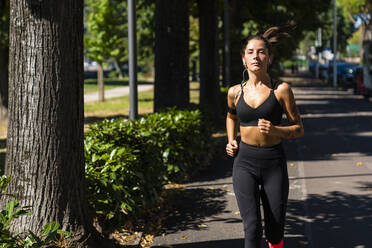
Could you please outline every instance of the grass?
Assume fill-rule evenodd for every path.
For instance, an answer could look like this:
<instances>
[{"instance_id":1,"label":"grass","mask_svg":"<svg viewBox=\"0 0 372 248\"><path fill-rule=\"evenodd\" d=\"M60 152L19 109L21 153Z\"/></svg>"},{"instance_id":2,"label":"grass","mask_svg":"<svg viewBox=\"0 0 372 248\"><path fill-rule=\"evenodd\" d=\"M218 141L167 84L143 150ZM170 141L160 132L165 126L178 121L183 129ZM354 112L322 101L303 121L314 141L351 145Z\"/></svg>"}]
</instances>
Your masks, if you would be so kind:
<instances>
[{"instance_id":1,"label":"grass","mask_svg":"<svg viewBox=\"0 0 372 248\"><path fill-rule=\"evenodd\" d=\"M102 117L106 116L121 115L127 116L129 112L129 96L120 97L107 99L102 103L96 102L91 102L85 103L84 108L85 117L96 116ZM138 92L138 106L139 114L144 114L153 112L153 91L149 91L145 92Z\"/></svg>"},{"instance_id":2,"label":"grass","mask_svg":"<svg viewBox=\"0 0 372 248\"><path fill-rule=\"evenodd\" d=\"M125 77L121 79L119 78L105 78L104 81L104 88L105 90L109 90L117 87L128 86L129 84L129 77ZM84 80L84 94L93 92L98 91L97 80L96 78L89 78ZM138 84L150 84L154 81L152 77L145 77L141 75L143 74L139 74L138 79Z\"/></svg>"},{"instance_id":3,"label":"grass","mask_svg":"<svg viewBox=\"0 0 372 248\"><path fill-rule=\"evenodd\" d=\"M104 103L95 102L85 103L84 111L85 113L85 117L98 116L96 117L113 116L127 116L129 112L129 96L124 96L122 97L106 99ZM153 111L154 91L147 91L145 92L138 92L138 111L140 115L154 112ZM199 83L193 81L190 85L190 102L198 104L199 100Z\"/></svg>"}]
</instances>

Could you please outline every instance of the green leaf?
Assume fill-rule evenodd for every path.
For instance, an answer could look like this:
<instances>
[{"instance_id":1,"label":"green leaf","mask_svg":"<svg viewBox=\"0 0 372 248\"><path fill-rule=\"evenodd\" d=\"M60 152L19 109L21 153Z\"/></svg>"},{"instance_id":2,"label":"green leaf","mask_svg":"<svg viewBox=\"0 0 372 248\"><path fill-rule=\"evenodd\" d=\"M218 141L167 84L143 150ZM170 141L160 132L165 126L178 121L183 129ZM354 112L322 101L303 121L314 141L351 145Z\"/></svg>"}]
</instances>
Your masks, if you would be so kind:
<instances>
[{"instance_id":1,"label":"green leaf","mask_svg":"<svg viewBox=\"0 0 372 248\"><path fill-rule=\"evenodd\" d=\"M9 218L11 219L13 215L14 211L14 208L18 206L19 202L18 204L18 201L14 200L14 201L9 202L6 207L6 209L8 217Z\"/></svg>"},{"instance_id":2,"label":"green leaf","mask_svg":"<svg viewBox=\"0 0 372 248\"><path fill-rule=\"evenodd\" d=\"M44 230L41 235L43 236L47 236L52 233L55 233L58 229L60 226L60 224L54 221L49 223L48 223L44 225Z\"/></svg>"}]
</instances>

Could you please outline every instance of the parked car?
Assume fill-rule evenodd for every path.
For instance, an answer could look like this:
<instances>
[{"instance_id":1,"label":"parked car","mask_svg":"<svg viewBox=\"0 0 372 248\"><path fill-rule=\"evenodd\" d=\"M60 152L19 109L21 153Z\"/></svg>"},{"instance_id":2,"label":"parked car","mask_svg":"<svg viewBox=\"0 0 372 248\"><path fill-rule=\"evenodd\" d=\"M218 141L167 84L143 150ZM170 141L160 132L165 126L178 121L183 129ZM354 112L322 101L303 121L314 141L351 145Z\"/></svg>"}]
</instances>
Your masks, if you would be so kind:
<instances>
[{"instance_id":1,"label":"parked car","mask_svg":"<svg viewBox=\"0 0 372 248\"><path fill-rule=\"evenodd\" d=\"M354 87L355 79L355 74L358 64L352 63L341 62L337 62L337 85L346 88L352 88ZM328 67L328 80L330 83L333 82L333 63L330 63Z\"/></svg>"}]
</instances>

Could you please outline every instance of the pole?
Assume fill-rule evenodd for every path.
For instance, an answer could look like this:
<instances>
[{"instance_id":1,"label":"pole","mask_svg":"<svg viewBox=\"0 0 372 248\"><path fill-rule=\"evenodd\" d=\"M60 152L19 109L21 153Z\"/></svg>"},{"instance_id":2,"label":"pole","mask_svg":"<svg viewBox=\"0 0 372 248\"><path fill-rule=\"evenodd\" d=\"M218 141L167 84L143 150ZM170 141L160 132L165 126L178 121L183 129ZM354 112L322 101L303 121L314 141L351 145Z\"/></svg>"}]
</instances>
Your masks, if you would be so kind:
<instances>
[{"instance_id":1,"label":"pole","mask_svg":"<svg viewBox=\"0 0 372 248\"><path fill-rule=\"evenodd\" d=\"M336 88L337 88L337 59L336 61L337 55L337 21L336 4L336 0L333 0L333 20L334 24L333 35L333 46L334 50L333 65L333 87Z\"/></svg>"},{"instance_id":2,"label":"pole","mask_svg":"<svg viewBox=\"0 0 372 248\"><path fill-rule=\"evenodd\" d=\"M320 28L318 28L316 38L317 57L316 70L316 78L319 79L320 75L320 70L321 56L322 38L322 29Z\"/></svg>"},{"instance_id":3,"label":"pole","mask_svg":"<svg viewBox=\"0 0 372 248\"><path fill-rule=\"evenodd\" d=\"M136 6L135 0L128 0L127 5L128 3L128 29L129 51L129 80L130 96L130 100L129 119L137 119L138 115L138 103L137 80L137 60L136 37L136 10L135 6Z\"/></svg>"},{"instance_id":4,"label":"pole","mask_svg":"<svg viewBox=\"0 0 372 248\"><path fill-rule=\"evenodd\" d=\"M230 29L230 9L229 0L224 0L224 50L225 66L224 71L225 69L224 80L224 85L226 86L230 86L231 84L231 80L230 71L231 67L230 44L230 37L229 33Z\"/></svg>"}]
</instances>

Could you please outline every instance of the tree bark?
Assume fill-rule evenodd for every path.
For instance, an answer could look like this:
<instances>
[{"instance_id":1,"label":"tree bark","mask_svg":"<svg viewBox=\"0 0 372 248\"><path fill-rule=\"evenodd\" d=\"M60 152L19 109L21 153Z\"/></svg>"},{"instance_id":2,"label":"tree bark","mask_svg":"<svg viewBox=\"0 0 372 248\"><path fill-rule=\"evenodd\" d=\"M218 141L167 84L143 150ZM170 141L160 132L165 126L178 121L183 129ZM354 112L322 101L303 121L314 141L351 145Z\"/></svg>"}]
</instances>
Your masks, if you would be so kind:
<instances>
[{"instance_id":1,"label":"tree bark","mask_svg":"<svg viewBox=\"0 0 372 248\"><path fill-rule=\"evenodd\" d=\"M13 231L18 232L29 230L35 233L40 233L44 224L53 221L60 223L62 228L71 232L77 240L86 239L93 231L92 222L88 215L88 210L84 180L83 123L83 0L52 1L20 0L11 0L9 67L9 118L5 174L13 177L7 191L15 195L22 206L32 206L32 215L17 219L12 226Z\"/></svg>"},{"instance_id":2,"label":"tree bark","mask_svg":"<svg viewBox=\"0 0 372 248\"><path fill-rule=\"evenodd\" d=\"M0 120L4 119L7 115L8 101L8 58L9 54L8 53L9 49L7 48L1 48L0 46Z\"/></svg>"},{"instance_id":3,"label":"tree bark","mask_svg":"<svg viewBox=\"0 0 372 248\"><path fill-rule=\"evenodd\" d=\"M176 106L181 108L189 105L189 81L188 77L189 73L189 31L188 0L157 0L155 11L156 30L155 47L155 79L154 108L156 112L163 108Z\"/></svg>"},{"instance_id":4,"label":"tree bark","mask_svg":"<svg viewBox=\"0 0 372 248\"><path fill-rule=\"evenodd\" d=\"M220 115L220 90L218 76L218 59L217 36L217 1L213 0L199 0L198 3L199 9L200 43L200 99L199 101L201 105L205 106L207 110L213 119L217 120Z\"/></svg>"},{"instance_id":5,"label":"tree bark","mask_svg":"<svg viewBox=\"0 0 372 248\"><path fill-rule=\"evenodd\" d=\"M104 75L103 66L99 63L98 62L97 69L97 76L98 94L98 101L100 102L104 102Z\"/></svg>"},{"instance_id":6,"label":"tree bark","mask_svg":"<svg viewBox=\"0 0 372 248\"><path fill-rule=\"evenodd\" d=\"M247 38L242 36L240 32L243 28L242 21L240 15L240 8L241 8L239 0L231 0L231 20L230 27L232 31L232 35L230 37L231 56L230 73L230 81L229 86L232 86L241 82L242 80L242 73L244 69L240 53L240 50L242 46L242 38Z\"/></svg>"}]
</instances>

